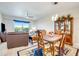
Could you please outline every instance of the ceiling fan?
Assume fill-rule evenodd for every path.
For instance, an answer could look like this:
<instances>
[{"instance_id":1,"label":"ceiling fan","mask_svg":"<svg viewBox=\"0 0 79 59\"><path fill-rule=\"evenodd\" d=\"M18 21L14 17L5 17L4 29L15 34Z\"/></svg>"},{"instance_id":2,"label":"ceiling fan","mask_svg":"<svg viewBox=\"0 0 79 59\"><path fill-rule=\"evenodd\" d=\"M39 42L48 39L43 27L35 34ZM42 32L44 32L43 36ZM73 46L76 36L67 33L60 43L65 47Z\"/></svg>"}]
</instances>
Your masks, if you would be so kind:
<instances>
[{"instance_id":1,"label":"ceiling fan","mask_svg":"<svg viewBox=\"0 0 79 59\"><path fill-rule=\"evenodd\" d=\"M27 10L27 15L25 17L28 19L33 19L34 17L30 15L29 14Z\"/></svg>"}]
</instances>

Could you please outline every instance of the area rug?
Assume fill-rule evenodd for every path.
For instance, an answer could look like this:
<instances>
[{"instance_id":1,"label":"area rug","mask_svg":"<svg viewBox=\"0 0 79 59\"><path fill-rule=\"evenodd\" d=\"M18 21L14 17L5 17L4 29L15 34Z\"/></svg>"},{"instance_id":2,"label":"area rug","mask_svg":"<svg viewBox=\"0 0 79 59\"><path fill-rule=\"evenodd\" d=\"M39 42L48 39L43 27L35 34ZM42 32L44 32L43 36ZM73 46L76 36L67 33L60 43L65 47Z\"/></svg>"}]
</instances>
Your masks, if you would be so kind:
<instances>
[{"instance_id":1,"label":"area rug","mask_svg":"<svg viewBox=\"0 0 79 59\"><path fill-rule=\"evenodd\" d=\"M34 56L34 49L37 48L37 45L34 45L25 49L23 49L19 51L17 51L17 55L20 56ZM65 52L64 56L75 56L76 52L76 49L69 45L65 45ZM51 56L51 53L47 53L46 56ZM55 57L57 54L57 52L55 52Z\"/></svg>"}]
</instances>

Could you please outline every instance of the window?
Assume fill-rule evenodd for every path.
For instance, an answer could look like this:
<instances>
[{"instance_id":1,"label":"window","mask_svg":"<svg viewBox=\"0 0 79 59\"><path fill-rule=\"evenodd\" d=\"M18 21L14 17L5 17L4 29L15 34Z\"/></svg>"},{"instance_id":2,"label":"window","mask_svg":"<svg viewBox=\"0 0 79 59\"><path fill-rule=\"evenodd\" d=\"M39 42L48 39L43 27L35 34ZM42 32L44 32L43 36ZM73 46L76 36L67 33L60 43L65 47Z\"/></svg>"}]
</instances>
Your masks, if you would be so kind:
<instances>
[{"instance_id":1,"label":"window","mask_svg":"<svg viewBox=\"0 0 79 59\"><path fill-rule=\"evenodd\" d=\"M24 21L14 20L14 24L15 32L28 32L30 28L30 22L28 21Z\"/></svg>"}]
</instances>

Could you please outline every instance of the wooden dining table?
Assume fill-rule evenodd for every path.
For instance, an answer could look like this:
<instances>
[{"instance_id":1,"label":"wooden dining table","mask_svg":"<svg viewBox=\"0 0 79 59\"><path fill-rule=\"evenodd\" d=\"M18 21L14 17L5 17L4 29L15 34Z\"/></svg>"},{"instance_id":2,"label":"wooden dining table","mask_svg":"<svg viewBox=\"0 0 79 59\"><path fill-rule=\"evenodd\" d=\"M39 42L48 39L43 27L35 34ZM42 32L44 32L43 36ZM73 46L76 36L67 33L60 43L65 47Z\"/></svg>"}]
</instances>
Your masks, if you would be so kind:
<instances>
[{"instance_id":1,"label":"wooden dining table","mask_svg":"<svg viewBox=\"0 0 79 59\"><path fill-rule=\"evenodd\" d=\"M51 55L55 56L54 55L54 51L55 51L54 47L54 43L60 40L61 38L62 40L62 35L52 34L54 35L46 35L44 36L44 40L48 42L50 45Z\"/></svg>"}]
</instances>

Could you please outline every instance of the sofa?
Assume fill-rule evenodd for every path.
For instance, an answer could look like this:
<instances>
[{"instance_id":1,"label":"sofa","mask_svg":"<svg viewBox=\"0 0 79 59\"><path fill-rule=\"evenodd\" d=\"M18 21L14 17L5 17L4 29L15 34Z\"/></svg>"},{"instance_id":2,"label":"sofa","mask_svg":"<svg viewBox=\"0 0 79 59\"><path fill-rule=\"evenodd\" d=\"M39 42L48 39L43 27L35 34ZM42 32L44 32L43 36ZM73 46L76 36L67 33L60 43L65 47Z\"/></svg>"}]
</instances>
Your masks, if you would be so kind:
<instances>
[{"instance_id":1,"label":"sofa","mask_svg":"<svg viewBox=\"0 0 79 59\"><path fill-rule=\"evenodd\" d=\"M4 33L0 32L0 38L1 42L6 42L6 33Z\"/></svg>"},{"instance_id":2,"label":"sofa","mask_svg":"<svg viewBox=\"0 0 79 59\"><path fill-rule=\"evenodd\" d=\"M8 49L17 47L26 46L28 45L29 33L22 33L14 32L10 32L6 34L6 38L7 44Z\"/></svg>"}]
</instances>

